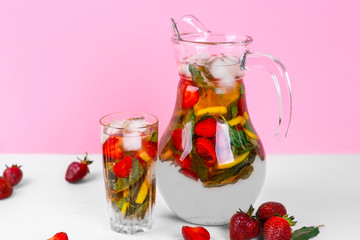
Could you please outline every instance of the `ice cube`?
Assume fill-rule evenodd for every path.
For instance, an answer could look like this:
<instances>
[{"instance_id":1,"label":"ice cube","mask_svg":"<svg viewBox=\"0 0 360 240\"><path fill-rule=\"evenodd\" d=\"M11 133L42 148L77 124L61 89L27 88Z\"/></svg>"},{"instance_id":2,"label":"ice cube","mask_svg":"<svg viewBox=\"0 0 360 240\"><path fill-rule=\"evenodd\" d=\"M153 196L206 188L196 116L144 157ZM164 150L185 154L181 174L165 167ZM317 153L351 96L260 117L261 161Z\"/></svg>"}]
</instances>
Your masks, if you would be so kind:
<instances>
[{"instance_id":1,"label":"ice cube","mask_svg":"<svg viewBox=\"0 0 360 240\"><path fill-rule=\"evenodd\" d=\"M239 61L237 57L233 56L224 56L221 58L225 65L232 66L230 65L235 65L239 64Z\"/></svg>"},{"instance_id":2,"label":"ice cube","mask_svg":"<svg viewBox=\"0 0 360 240\"><path fill-rule=\"evenodd\" d=\"M117 135L121 134L121 132L120 128L122 128L123 124L124 123L116 119L114 120L109 124L108 125L109 127L104 130L104 133L108 135Z\"/></svg>"},{"instance_id":3,"label":"ice cube","mask_svg":"<svg viewBox=\"0 0 360 240\"><path fill-rule=\"evenodd\" d=\"M141 149L142 147L142 141L141 136L136 136L126 135L126 137L124 133L123 141L123 145L124 151L136 151Z\"/></svg>"},{"instance_id":4,"label":"ice cube","mask_svg":"<svg viewBox=\"0 0 360 240\"><path fill-rule=\"evenodd\" d=\"M239 77L243 76L243 72L240 67L240 62L238 57L232 56L227 56L223 57L223 59L224 62L227 66L228 73L234 77Z\"/></svg>"},{"instance_id":5,"label":"ice cube","mask_svg":"<svg viewBox=\"0 0 360 240\"><path fill-rule=\"evenodd\" d=\"M122 125L123 125L124 130L123 131L123 147L125 151L136 151L141 149L142 148L142 144L141 133L146 130L143 128L141 128L146 126L146 123L144 117L138 117L140 118L135 118L124 120Z\"/></svg>"},{"instance_id":6,"label":"ice cube","mask_svg":"<svg viewBox=\"0 0 360 240\"><path fill-rule=\"evenodd\" d=\"M216 58L208 63L210 63L210 65L209 70L211 75L215 78L218 79L220 79L228 75L229 75L229 73L227 67L222 59L223 58Z\"/></svg>"},{"instance_id":7,"label":"ice cube","mask_svg":"<svg viewBox=\"0 0 360 240\"><path fill-rule=\"evenodd\" d=\"M234 56L223 56L221 57L215 57L211 59L208 63L209 65L209 70L210 72L213 77L222 80L228 80L230 79L229 75L235 78L243 76L243 72L240 67L240 65L239 58Z\"/></svg>"},{"instance_id":8,"label":"ice cube","mask_svg":"<svg viewBox=\"0 0 360 240\"><path fill-rule=\"evenodd\" d=\"M198 63L203 65L204 64L210 59L211 55L207 52L200 52L197 57Z\"/></svg>"},{"instance_id":9,"label":"ice cube","mask_svg":"<svg viewBox=\"0 0 360 240\"><path fill-rule=\"evenodd\" d=\"M122 124L123 126L123 128L125 128L129 130L135 130L139 128L145 127L146 125L145 118L143 117L136 117L138 118L133 118L124 120Z\"/></svg>"},{"instance_id":10,"label":"ice cube","mask_svg":"<svg viewBox=\"0 0 360 240\"><path fill-rule=\"evenodd\" d=\"M178 73L179 71L180 75L186 76L184 77L191 77L191 74L189 70L189 64L181 63L179 63L178 68Z\"/></svg>"},{"instance_id":11,"label":"ice cube","mask_svg":"<svg viewBox=\"0 0 360 240\"><path fill-rule=\"evenodd\" d=\"M220 79L220 86L223 87L229 87L233 86L234 82L235 82L235 78L232 75L228 74L224 76Z\"/></svg>"}]
</instances>

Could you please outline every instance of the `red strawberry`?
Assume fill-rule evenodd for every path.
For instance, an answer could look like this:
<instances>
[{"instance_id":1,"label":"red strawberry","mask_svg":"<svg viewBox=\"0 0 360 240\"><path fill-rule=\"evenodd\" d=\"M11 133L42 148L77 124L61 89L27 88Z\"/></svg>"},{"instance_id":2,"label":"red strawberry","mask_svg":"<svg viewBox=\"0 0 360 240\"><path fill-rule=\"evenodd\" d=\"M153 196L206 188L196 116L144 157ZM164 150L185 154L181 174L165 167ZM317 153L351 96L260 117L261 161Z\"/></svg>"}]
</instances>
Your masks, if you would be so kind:
<instances>
[{"instance_id":1,"label":"red strawberry","mask_svg":"<svg viewBox=\"0 0 360 240\"><path fill-rule=\"evenodd\" d=\"M86 155L83 160L82 160L78 158L80 161L81 162L72 162L69 166L66 173L65 178L67 182L73 183L79 181L85 177L89 171L88 165L89 165L94 161L91 161L87 160L87 152Z\"/></svg>"},{"instance_id":2,"label":"red strawberry","mask_svg":"<svg viewBox=\"0 0 360 240\"><path fill-rule=\"evenodd\" d=\"M121 141L119 137L114 136L110 136L104 143L102 147L103 149L103 153L105 158L110 158L114 160L117 160L121 158L123 154L123 152L120 146Z\"/></svg>"},{"instance_id":3,"label":"red strawberry","mask_svg":"<svg viewBox=\"0 0 360 240\"><path fill-rule=\"evenodd\" d=\"M185 85L184 87L182 103L182 108L185 109L189 108L193 106L198 102L199 98L198 92L198 88L194 86L190 85Z\"/></svg>"},{"instance_id":4,"label":"red strawberry","mask_svg":"<svg viewBox=\"0 0 360 240\"><path fill-rule=\"evenodd\" d=\"M289 216L285 215L282 217L276 216L272 217L265 222L263 229L263 234L264 240L290 240L292 235L292 230L290 226L294 226L296 222L291 221L295 218L291 217L289 218L287 217Z\"/></svg>"},{"instance_id":5,"label":"red strawberry","mask_svg":"<svg viewBox=\"0 0 360 240\"><path fill-rule=\"evenodd\" d=\"M208 240L210 239L210 235L208 231L203 227L195 227L183 226L182 229L182 234L184 239L187 240Z\"/></svg>"},{"instance_id":6,"label":"red strawberry","mask_svg":"<svg viewBox=\"0 0 360 240\"><path fill-rule=\"evenodd\" d=\"M238 113L239 115L243 115L246 109L246 103L244 97L241 97L238 103Z\"/></svg>"},{"instance_id":7,"label":"red strawberry","mask_svg":"<svg viewBox=\"0 0 360 240\"><path fill-rule=\"evenodd\" d=\"M67 235L65 232L58 232L60 233L57 233L51 238L47 240L68 240L68 236Z\"/></svg>"},{"instance_id":8,"label":"red strawberry","mask_svg":"<svg viewBox=\"0 0 360 240\"><path fill-rule=\"evenodd\" d=\"M132 159L130 156L126 156L123 158L113 166L113 171L116 176L122 178L128 177L129 176L132 165Z\"/></svg>"},{"instance_id":9,"label":"red strawberry","mask_svg":"<svg viewBox=\"0 0 360 240\"><path fill-rule=\"evenodd\" d=\"M9 181L2 177L0 177L0 200L3 199L7 198L11 196L13 192L13 188Z\"/></svg>"},{"instance_id":10,"label":"red strawberry","mask_svg":"<svg viewBox=\"0 0 360 240\"><path fill-rule=\"evenodd\" d=\"M18 184L21 181L23 174L20 168L22 166L13 165L10 167L6 166L6 168L3 174L3 177L10 182L11 185L14 186Z\"/></svg>"},{"instance_id":11,"label":"red strawberry","mask_svg":"<svg viewBox=\"0 0 360 240\"><path fill-rule=\"evenodd\" d=\"M156 142L148 141L143 141L143 147L145 151L150 157L151 158L155 158L157 154L157 144Z\"/></svg>"},{"instance_id":12,"label":"red strawberry","mask_svg":"<svg viewBox=\"0 0 360 240\"><path fill-rule=\"evenodd\" d=\"M194 130L195 134L205 137L214 137L216 134L216 121L214 118L210 117L203 120L201 121L196 124Z\"/></svg>"},{"instance_id":13,"label":"red strawberry","mask_svg":"<svg viewBox=\"0 0 360 240\"><path fill-rule=\"evenodd\" d=\"M182 129L175 129L173 132L172 136L171 136L173 144L176 149L180 151L183 151L182 142Z\"/></svg>"},{"instance_id":14,"label":"red strawberry","mask_svg":"<svg viewBox=\"0 0 360 240\"><path fill-rule=\"evenodd\" d=\"M188 177L196 181L199 179L198 175L196 173L189 169L182 168L178 171L181 173L187 177Z\"/></svg>"},{"instance_id":15,"label":"red strawberry","mask_svg":"<svg viewBox=\"0 0 360 240\"><path fill-rule=\"evenodd\" d=\"M180 159L180 156L176 154L174 154L175 160L176 158L176 163L182 168L187 169L191 169L191 159L188 155L186 158L182 159Z\"/></svg>"},{"instance_id":16,"label":"red strawberry","mask_svg":"<svg viewBox=\"0 0 360 240\"><path fill-rule=\"evenodd\" d=\"M230 223L230 239L233 240L246 240L254 238L258 236L260 232L260 225L257 219L252 216L254 209L251 205L247 213L242 212L241 210L232 216Z\"/></svg>"},{"instance_id":17,"label":"red strawberry","mask_svg":"<svg viewBox=\"0 0 360 240\"><path fill-rule=\"evenodd\" d=\"M256 216L259 221L263 224L270 218L277 215L282 216L286 214L287 212L285 207L283 204L276 202L269 201L271 202L266 202L261 205L258 209L256 213Z\"/></svg>"},{"instance_id":18,"label":"red strawberry","mask_svg":"<svg viewBox=\"0 0 360 240\"><path fill-rule=\"evenodd\" d=\"M210 167L214 164L215 164L217 157L216 158L215 146L213 142L209 139L207 138L201 137L196 139L195 145L197 150L197 152L203 159L205 163L208 167Z\"/></svg>"}]
</instances>

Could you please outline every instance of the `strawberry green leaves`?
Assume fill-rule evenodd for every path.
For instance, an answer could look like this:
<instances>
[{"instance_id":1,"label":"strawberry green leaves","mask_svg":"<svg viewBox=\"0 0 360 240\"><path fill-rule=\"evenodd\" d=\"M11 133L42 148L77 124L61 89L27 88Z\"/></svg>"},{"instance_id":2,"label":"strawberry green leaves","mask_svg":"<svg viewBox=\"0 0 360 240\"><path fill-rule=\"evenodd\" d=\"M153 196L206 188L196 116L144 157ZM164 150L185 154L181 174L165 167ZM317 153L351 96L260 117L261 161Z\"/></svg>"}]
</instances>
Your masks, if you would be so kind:
<instances>
[{"instance_id":1,"label":"strawberry green leaves","mask_svg":"<svg viewBox=\"0 0 360 240\"><path fill-rule=\"evenodd\" d=\"M322 227L320 226L316 226L318 227L311 226L313 227L304 227L300 229L296 230L292 233L291 240L307 240L316 236L319 234L319 227Z\"/></svg>"}]
</instances>

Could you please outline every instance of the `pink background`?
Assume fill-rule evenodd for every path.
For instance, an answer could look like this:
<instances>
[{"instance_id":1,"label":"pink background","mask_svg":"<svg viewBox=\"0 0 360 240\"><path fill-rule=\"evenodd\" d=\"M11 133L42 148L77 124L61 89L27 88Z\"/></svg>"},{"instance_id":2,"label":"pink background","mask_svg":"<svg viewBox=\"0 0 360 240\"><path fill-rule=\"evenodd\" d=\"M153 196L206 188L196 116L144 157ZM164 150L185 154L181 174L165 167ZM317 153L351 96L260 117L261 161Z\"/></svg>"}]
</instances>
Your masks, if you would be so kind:
<instances>
[{"instance_id":1,"label":"pink background","mask_svg":"<svg viewBox=\"0 0 360 240\"><path fill-rule=\"evenodd\" d=\"M275 88L270 77L263 73L250 73L245 80L251 117L268 153L288 154L331 153L360 153L360 111L358 106L360 102L360 80L358 72L360 67L360 2L356 0L328 1L291 1L287 0L235 1L193 1L188 0L174 1L122 1L118 0L104 1L87 0L75 1L52 1L46 0L20 1L13 0L0 2L0 153L100 153L99 118L105 114L118 111L145 111L159 116L161 133L170 119L176 95L177 73L170 39L171 31L170 16L177 20L187 13L197 16L209 28L216 31L234 31L254 37L251 51L271 53L281 59L288 69L293 91L293 119L287 140L277 141L274 137L277 124L278 105Z\"/></svg>"}]
</instances>

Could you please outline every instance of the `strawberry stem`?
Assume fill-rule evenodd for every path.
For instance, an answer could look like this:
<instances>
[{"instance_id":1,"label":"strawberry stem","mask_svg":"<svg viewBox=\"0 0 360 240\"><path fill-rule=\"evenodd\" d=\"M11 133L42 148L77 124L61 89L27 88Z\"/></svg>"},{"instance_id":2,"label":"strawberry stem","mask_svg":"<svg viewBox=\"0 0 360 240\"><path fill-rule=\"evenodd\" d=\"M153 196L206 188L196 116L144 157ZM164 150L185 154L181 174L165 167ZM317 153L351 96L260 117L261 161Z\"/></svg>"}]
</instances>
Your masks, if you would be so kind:
<instances>
[{"instance_id":1,"label":"strawberry stem","mask_svg":"<svg viewBox=\"0 0 360 240\"><path fill-rule=\"evenodd\" d=\"M286 214L281 217L284 218L288 222L290 226L293 226L298 222L293 220L296 218L293 216L288 217L288 214Z\"/></svg>"},{"instance_id":2,"label":"strawberry stem","mask_svg":"<svg viewBox=\"0 0 360 240\"><path fill-rule=\"evenodd\" d=\"M251 217L255 209L254 208L251 204L247 212L247 215Z\"/></svg>"},{"instance_id":3,"label":"strawberry stem","mask_svg":"<svg viewBox=\"0 0 360 240\"><path fill-rule=\"evenodd\" d=\"M84 158L85 159L80 159L79 157L76 159L80 160L81 163L88 165L89 165L94 161L91 161L87 159L88 155L87 151L86 154Z\"/></svg>"}]
</instances>

